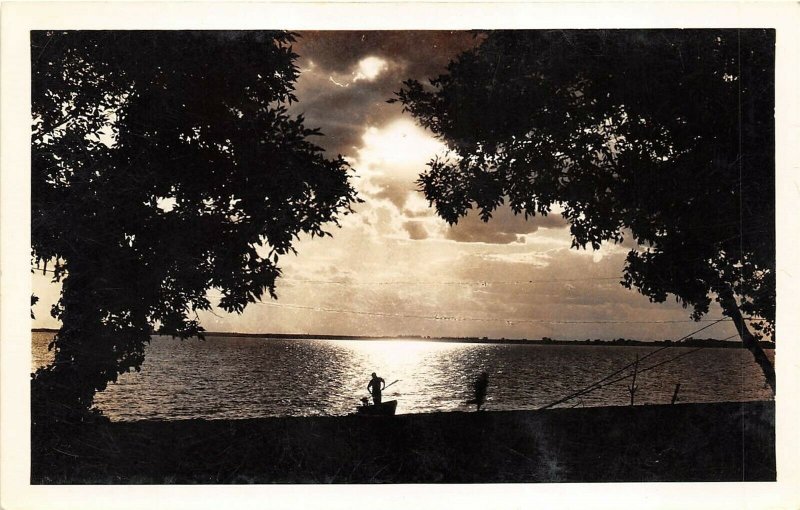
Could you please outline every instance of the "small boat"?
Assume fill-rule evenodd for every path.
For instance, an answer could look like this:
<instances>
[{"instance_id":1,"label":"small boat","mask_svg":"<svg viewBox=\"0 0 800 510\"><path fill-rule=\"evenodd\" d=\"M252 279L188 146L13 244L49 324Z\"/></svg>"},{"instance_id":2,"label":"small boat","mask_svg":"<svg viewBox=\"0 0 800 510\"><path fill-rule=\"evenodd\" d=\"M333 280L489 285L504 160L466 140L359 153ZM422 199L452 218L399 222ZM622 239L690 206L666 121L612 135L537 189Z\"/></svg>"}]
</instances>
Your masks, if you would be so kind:
<instances>
[{"instance_id":1,"label":"small boat","mask_svg":"<svg viewBox=\"0 0 800 510\"><path fill-rule=\"evenodd\" d=\"M357 406L357 415L376 416L393 416L395 413L398 401L396 399L378 404L368 404Z\"/></svg>"}]
</instances>

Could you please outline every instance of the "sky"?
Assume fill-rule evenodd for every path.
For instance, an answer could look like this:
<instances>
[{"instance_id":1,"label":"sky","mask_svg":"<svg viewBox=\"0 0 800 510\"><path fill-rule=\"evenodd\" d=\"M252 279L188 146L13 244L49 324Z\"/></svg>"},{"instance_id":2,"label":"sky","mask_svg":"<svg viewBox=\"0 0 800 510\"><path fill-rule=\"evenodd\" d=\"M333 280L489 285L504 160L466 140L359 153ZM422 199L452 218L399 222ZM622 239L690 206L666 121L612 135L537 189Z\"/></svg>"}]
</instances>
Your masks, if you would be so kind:
<instances>
[{"instance_id":1,"label":"sky","mask_svg":"<svg viewBox=\"0 0 800 510\"><path fill-rule=\"evenodd\" d=\"M626 253L633 246L629 238L620 245L606 244L599 251L572 249L567 223L557 212L527 220L502 207L487 224L471 213L451 227L438 217L414 184L428 161L445 150L443 144L414 122L398 103L387 103L406 78L425 80L444 72L449 59L481 42L479 37L463 31L388 32L302 32L294 45L301 73L295 88L299 101L290 107L293 114L304 114L306 127L319 127L324 135L315 140L331 157L341 153L354 169L353 182L363 202L355 207L355 213L342 218L340 229L330 225L331 238L302 238L295 246L299 255L280 259L284 275L277 283L278 301L265 298L238 315L217 309L200 315L203 326L210 331L398 336L405 335L575 339L635 338L644 340L677 339L708 324L691 322L688 312L672 299L658 305L619 284ZM34 327L58 327L48 312L59 291L47 275L33 275L34 292L42 298L35 308ZM724 338L736 333L730 323L720 323L696 336ZM715 303L706 319L723 317Z\"/></svg>"}]
</instances>

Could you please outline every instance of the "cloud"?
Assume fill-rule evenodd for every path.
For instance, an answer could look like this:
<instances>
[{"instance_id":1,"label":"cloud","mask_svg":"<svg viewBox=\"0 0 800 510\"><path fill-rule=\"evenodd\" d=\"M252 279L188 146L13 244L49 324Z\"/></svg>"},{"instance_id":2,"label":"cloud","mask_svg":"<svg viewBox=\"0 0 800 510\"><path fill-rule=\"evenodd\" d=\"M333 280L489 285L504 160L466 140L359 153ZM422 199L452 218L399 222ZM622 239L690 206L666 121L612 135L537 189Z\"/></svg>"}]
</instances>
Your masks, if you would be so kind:
<instances>
[{"instance_id":1,"label":"cloud","mask_svg":"<svg viewBox=\"0 0 800 510\"><path fill-rule=\"evenodd\" d=\"M524 264L530 266L547 267L550 263L552 257L548 252L544 252L528 251L530 252L512 253L499 253L487 254L482 257L484 260L506 262L516 264Z\"/></svg>"},{"instance_id":2,"label":"cloud","mask_svg":"<svg viewBox=\"0 0 800 510\"><path fill-rule=\"evenodd\" d=\"M364 232L374 235L408 236L411 240L445 239L462 243L525 244L529 236L543 228L550 230L566 229L567 223L556 208L549 216L538 216L525 220L524 215L514 215L509 206L502 206L495 211L489 222L483 222L474 210L452 227L437 217L434 210L417 189L416 180L419 172L431 158L446 151L446 146L409 120L398 119L379 126L371 126L362 130L360 142L354 156L349 159L359 176L356 186L365 203L359 206L358 211L364 218L363 224L370 227ZM568 236L558 235L557 243L564 243Z\"/></svg>"},{"instance_id":3,"label":"cloud","mask_svg":"<svg viewBox=\"0 0 800 510\"><path fill-rule=\"evenodd\" d=\"M360 80L374 81L380 73L388 69L389 66L387 61L378 57L370 56L359 61L357 65L357 69L354 73L353 83Z\"/></svg>"},{"instance_id":4,"label":"cloud","mask_svg":"<svg viewBox=\"0 0 800 510\"><path fill-rule=\"evenodd\" d=\"M367 161L374 165L380 165L388 170L387 174L406 179L416 179L419 167L444 150L445 146L409 120L401 119L381 127L372 126L367 128L362 135L362 146L358 153L358 159Z\"/></svg>"},{"instance_id":5,"label":"cloud","mask_svg":"<svg viewBox=\"0 0 800 510\"><path fill-rule=\"evenodd\" d=\"M501 205L492 214L492 218L487 222L482 221L477 211L473 210L466 216L460 219L457 224L447 229L445 236L448 239L460 242L478 242L496 244L505 244L517 242L525 242L525 235L536 233L540 228L557 229L566 227L568 223L558 214L550 214L546 216L538 215L527 220L521 215L515 215L508 205Z\"/></svg>"},{"instance_id":6,"label":"cloud","mask_svg":"<svg viewBox=\"0 0 800 510\"><path fill-rule=\"evenodd\" d=\"M422 78L430 77L442 72L450 59L466 49L476 46L482 39L469 32L432 30L416 31L407 31L303 31L293 46L294 51L302 57L306 55L313 55L313 61L318 65L333 72L342 73L350 72L354 63L370 58L390 59L403 61L412 75Z\"/></svg>"},{"instance_id":7,"label":"cloud","mask_svg":"<svg viewBox=\"0 0 800 510\"><path fill-rule=\"evenodd\" d=\"M471 34L438 31L390 32L304 32L294 47L301 70L295 91L300 101L290 106L292 114L305 113L307 127L319 127L325 135L314 140L332 154L345 154L359 176L352 181L366 202L355 206L358 213L341 218L341 228L328 227L334 237L302 237L295 245L299 255L280 257L285 278L278 281L278 302L249 306L242 315L200 312L207 329L260 332L396 335L401 334L484 336L526 338L676 338L697 328L695 323L673 325L548 323L520 322L525 319L578 320L643 320L686 319L689 313L672 299L663 304L652 304L642 295L619 285L626 250L633 246L628 235L623 246L604 245L600 252L570 249L569 228L555 207L551 214L526 221L503 206L487 224L480 221L475 210L452 228L440 220L413 183L439 144L395 104L386 104L407 78L425 79L443 73L449 60L480 41ZM37 327L55 324L48 307L58 298L58 288L49 282L50 276L33 275L33 290L43 299L35 306ZM373 316L294 308L290 305L422 316L454 316L478 320L432 320L409 317ZM721 337L735 333L728 322L708 331ZM710 316L720 316L716 303Z\"/></svg>"},{"instance_id":8,"label":"cloud","mask_svg":"<svg viewBox=\"0 0 800 510\"><path fill-rule=\"evenodd\" d=\"M417 192L416 180L428 161L445 150L445 146L408 120L401 119L380 127L369 127L363 133L360 147L351 162L364 177L365 185L361 190L369 196L386 199L392 202L399 209L403 209L405 205Z\"/></svg>"},{"instance_id":9,"label":"cloud","mask_svg":"<svg viewBox=\"0 0 800 510\"><path fill-rule=\"evenodd\" d=\"M399 119L380 126L373 126L362 129L359 146L349 161L357 171L358 179L354 180L355 187L365 202L356 206L357 216L361 217L361 223L365 235L386 235L419 240L425 239L433 233L442 231L444 224L436 220L434 213L416 189L417 174L436 153L445 147L408 119ZM418 221L412 226L404 224L412 219Z\"/></svg>"},{"instance_id":10,"label":"cloud","mask_svg":"<svg viewBox=\"0 0 800 510\"><path fill-rule=\"evenodd\" d=\"M404 229L408 232L410 239L415 240L422 240L428 238L428 233L423 222L419 221L408 221L403 224Z\"/></svg>"},{"instance_id":11,"label":"cloud","mask_svg":"<svg viewBox=\"0 0 800 510\"><path fill-rule=\"evenodd\" d=\"M381 126L403 117L401 105L387 103L401 87L404 80L411 78L423 81L443 73L448 62L463 51L476 45L481 40L466 32L428 31L377 32L369 31L311 31L302 33L292 49L299 55L298 64L301 69L295 92L300 101L291 106L291 113L304 113L308 127L320 127L324 136L316 141L331 154L353 155L359 146L364 127Z\"/></svg>"},{"instance_id":12,"label":"cloud","mask_svg":"<svg viewBox=\"0 0 800 510\"><path fill-rule=\"evenodd\" d=\"M291 107L290 112L294 114L303 114L308 127L319 128L324 136L318 138L314 141L321 146L331 155L341 154L347 156L353 156L359 144L364 128L370 125L382 125L401 115L400 108L396 105L383 105L386 99L386 95L374 87L370 82L362 81L354 83L342 82L329 75L321 75L316 72L303 74L297 84L298 102Z\"/></svg>"},{"instance_id":13,"label":"cloud","mask_svg":"<svg viewBox=\"0 0 800 510\"><path fill-rule=\"evenodd\" d=\"M306 32L295 46L302 70L296 89L300 101L291 111L305 113L308 127L320 127L325 136L316 140L330 153L344 153L360 177L353 181L365 203L357 205L358 213L345 219L342 230L334 232L334 238L307 240L299 246L301 255L286 268L291 275L294 265L322 279L346 277L346 281L412 282L408 285L297 285L281 295L285 302L327 307L411 314L512 319L508 321L438 321L309 312L259 315L257 321L276 320L276 330L297 330L297 320L305 330L345 333L459 335L522 337L586 338L611 337L665 338L671 335L664 326L524 323L513 319L596 320L683 319L688 314L673 301L653 306L644 296L618 285L627 246L604 245L600 252L571 249L568 225L556 207L550 215L524 219L503 205L486 224L473 211L452 228L444 223L416 189L415 181L429 159L444 146L415 124L399 105L386 103L408 78L425 79L442 73L450 59L478 42L471 34L439 32ZM480 282L462 285L437 285L436 282ZM507 285L485 282L519 282Z\"/></svg>"}]
</instances>

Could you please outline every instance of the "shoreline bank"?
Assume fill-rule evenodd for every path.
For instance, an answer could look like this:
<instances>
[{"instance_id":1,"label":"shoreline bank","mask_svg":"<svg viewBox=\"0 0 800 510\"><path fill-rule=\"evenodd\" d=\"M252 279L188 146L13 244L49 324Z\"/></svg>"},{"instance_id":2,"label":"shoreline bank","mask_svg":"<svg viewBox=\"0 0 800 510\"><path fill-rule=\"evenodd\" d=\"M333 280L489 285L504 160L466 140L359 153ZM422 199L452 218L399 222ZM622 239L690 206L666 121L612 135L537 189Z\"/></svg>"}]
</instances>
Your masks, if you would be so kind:
<instances>
[{"instance_id":1,"label":"shoreline bank","mask_svg":"<svg viewBox=\"0 0 800 510\"><path fill-rule=\"evenodd\" d=\"M399 415L392 417L294 417L233 420L201 420L117 422L87 426L81 433L60 439L52 449L32 452L31 482L37 484L286 483L453 483L695 481L775 481L775 407L772 401L558 409L543 411L448 412Z\"/></svg>"}]
</instances>

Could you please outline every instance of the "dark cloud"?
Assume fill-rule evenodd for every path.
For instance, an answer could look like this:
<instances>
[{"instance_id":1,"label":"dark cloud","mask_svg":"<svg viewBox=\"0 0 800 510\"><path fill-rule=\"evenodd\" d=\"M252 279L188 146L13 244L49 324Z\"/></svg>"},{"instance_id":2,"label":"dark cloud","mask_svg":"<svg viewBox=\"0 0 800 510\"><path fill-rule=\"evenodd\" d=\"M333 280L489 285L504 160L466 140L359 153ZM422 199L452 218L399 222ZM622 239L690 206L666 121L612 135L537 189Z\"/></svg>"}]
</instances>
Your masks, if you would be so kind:
<instances>
[{"instance_id":1,"label":"dark cloud","mask_svg":"<svg viewBox=\"0 0 800 510\"><path fill-rule=\"evenodd\" d=\"M480 41L468 32L436 31L316 31L303 33L293 47L300 56L298 62L301 72L297 85L298 104L293 105L292 113L305 113L308 127L320 127L325 136L317 142L332 154L353 155L365 128L371 125L382 125L402 115L400 105L387 103L401 87L404 80L411 78L422 80L441 74L450 60ZM371 56L386 60L387 67L373 80L361 79L354 81L359 61ZM344 86L336 85L331 78Z\"/></svg>"},{"instance_id":2,"label":"dark cloud","mask_svg":"<svg viewBox=\"0 0 800 510\"><path fill-rule=\"evenodd\" d=\"M348 72L357 61L369 56L375 56L404 64L409 72L409 76L421 79L435 76L443 72L445 67L452 57L467 49L476 46L482 39L467 31L439 31L435 30L417 31L412 30L404 31L303 31L293 47L295 52L305 59L311 59L315 64L333 72L342 73Z\"/></svg>"},{"instance_id":3,"label":"dark cloud","mask_svg":"<svg viewBox=\"0 0 800 510\"><path fill-rule=\"evenodd\" d=\"M449 228L444 236L448 239L461 242L479 242L497 244L506 244L525 240L519 236L536 232L540 228L563 228L569 224L558 214L550 214L546 216L538 215L527 220L521 215L515 215L508 206L501 206L493 212L492 217L488 222L482 221L476 211L472 211L455 225Z\"/></svg>"},{"instance_id":4,"label":"dark cloud","mask_svg":"<svg viewBox=\"0 0 800 510\"><path fill-rule=\"evenodd\" d=\"M421 221L408 221L403 224L403 227L409 235L410 239L415 240L423 240L428 238L428 233L424 225Z\"/></svg>"},{"instance_id":5,"label":"dark cloud","mask_svg":"<svg viewBox=\"0 0 800 510\"><path fill-rule=\"evenodd\" d=\"M338 86L330 80L331 76L327 70L316 67L302 72L297 84L298 103L293 106L292 112L305 114L307 126L320 128L324 136L316 141L331 153L352 156L360 144L362 134L367 127L382 125L402 115L400 106L386 102L400 85L403 76L399 70L391 68L382 73L373 81L364 80L348 81L348 87Z\"/></svg>"}]
</instances>

